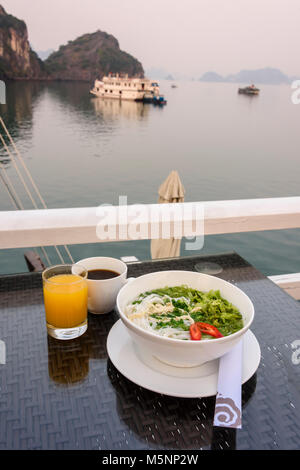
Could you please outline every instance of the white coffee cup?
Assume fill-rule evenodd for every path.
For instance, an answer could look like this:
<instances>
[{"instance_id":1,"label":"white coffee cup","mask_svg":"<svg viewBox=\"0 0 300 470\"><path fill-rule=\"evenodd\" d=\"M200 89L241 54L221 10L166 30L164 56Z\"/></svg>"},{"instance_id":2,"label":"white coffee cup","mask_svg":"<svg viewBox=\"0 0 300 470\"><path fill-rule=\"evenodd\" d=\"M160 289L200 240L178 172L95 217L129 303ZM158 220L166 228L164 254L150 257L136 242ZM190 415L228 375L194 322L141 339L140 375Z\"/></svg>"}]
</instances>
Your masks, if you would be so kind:
<instances>
[{"instance_id":1,"label":"white coffee cup","mask_svg":"<svg viewBox=\"0 0 300 470\"><path fill-rule=\"evenodd\" d=\"M119 274L118 276L107 279L97 279L95 280L87 278L88 290L88 311L94 314L104 314L113 310L115 306L117 295L122 286L127 283L131 278L127 279L127 265L119 259L108 257L93 257L79 260L77 264L85 267L87 271L92 270L110 270Z\"/></svg>"}]
</instances>

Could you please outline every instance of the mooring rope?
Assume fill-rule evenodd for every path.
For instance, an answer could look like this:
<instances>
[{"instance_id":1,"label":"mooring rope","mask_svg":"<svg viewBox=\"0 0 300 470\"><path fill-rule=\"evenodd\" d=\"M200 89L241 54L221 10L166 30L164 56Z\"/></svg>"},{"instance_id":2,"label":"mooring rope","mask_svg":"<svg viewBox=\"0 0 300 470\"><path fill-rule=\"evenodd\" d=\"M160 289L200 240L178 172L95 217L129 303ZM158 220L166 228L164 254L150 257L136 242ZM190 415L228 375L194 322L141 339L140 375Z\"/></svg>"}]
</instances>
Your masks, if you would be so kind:
<instances>
[{"instance_id":1,"label":"mooring rope","mask_svg":"<svg viewBox=\"0 0 300 470\"><path fill-rule=\"evenodd\" d=\"M18 210L24 210L24 207L16 192L12 182L11 181L3 164L4 163L0 163L0 177L7 192L12 202L14 207ZM41 249L44 256L48 265L51 265L51 263L48 255L44 247L38 247Z\"/></svg>"},{"instance_id":2,"label":"mooring rope","mask_svg":"<svg viewBox=\"0 0 300 470\"><path fill-rule=\"evenodd\" d=\"M3 164L4 163L0 163L0 167L1 171L0 173L1 179L8 193L13 204L16 209L20 210L24 209L23 205L16 192L12 182L11 181Z\"/></svg>"},{"instance_id":3,"label":"mooring rope","mask_svg":"<svg viewBox=\"0 0 300 470\"><path fill-rule=\"evenodd\" d=\"M14 141L11 136L1 116L0 117L0 123L6 134L22 166L44 209L47 209L47 206L27 166L24 160L16 146ZM15 158L13 154L9 149L2 135L0 133L0 139L13 164L14 167L24 187L26 192L30 199L35 209L38 209L38 205L32 195L30 190L19 169ZM54 247L61 262L65 264L64 258L55 244ZM63 245L64 248L72 263L74 263L74 260L67 246ZM43 246L41 248L49 265L51 264L48 256ZM21 209L25 209L24 208L21 202Z\"/></svg>"}]
</instances>

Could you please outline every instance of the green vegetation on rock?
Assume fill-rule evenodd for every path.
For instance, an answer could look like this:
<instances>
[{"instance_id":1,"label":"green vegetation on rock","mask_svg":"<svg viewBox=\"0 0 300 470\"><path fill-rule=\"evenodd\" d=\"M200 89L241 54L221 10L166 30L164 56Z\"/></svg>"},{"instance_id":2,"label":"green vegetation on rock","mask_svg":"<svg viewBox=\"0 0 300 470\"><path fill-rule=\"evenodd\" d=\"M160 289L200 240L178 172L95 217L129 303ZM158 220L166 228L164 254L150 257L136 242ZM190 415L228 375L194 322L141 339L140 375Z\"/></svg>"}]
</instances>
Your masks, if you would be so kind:
<instances>
[{"instance_id":1,"label":"green vegetation on rock","mask_svg":"<svg viewBox=\"0 0 300 470\"><path fill-rule=\"evenodd\" d=\"M101 31L90 34L86 34L60 47L59 50L51 54L45 62L45 66L49 73L54 79L67 80L84 80L91 81L109 73L127 73L131 76L136 75L143 76L144 72L141 63L129 54L120 50L118 42L113 36Z\"/></svg>"}]
</instances>

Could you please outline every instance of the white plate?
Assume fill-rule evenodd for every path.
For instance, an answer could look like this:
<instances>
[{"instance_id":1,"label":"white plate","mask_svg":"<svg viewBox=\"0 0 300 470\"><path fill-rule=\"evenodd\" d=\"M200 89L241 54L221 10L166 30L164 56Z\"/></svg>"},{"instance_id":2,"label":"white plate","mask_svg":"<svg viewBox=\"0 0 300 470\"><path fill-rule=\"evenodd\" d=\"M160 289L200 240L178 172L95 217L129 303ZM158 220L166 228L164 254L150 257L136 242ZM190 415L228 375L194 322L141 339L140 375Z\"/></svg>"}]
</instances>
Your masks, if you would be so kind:
<instances>
[{"instance_id":1,"label":"white plate","mask_svg":"<svg viewBox=\"0 0 300 470\"><path fill-rule=\"evenodd\" d=\"M142 356L137 350L122 321L118 320L113 326L110 331L107 340L107 350L110 359L118 371L134 383L149 390L162 394L176 397L191 398L204 397L216 395L217 389L219 359L209 362L198 367L186 368L179 368L167 365L161 362L153 356ZM254 374L258 367L261 355L260 351L260 347L256 338L252 332L248 330L245 335L243 341L243 359L242 382L243 384Z\"/></svg>"}]
</instances>

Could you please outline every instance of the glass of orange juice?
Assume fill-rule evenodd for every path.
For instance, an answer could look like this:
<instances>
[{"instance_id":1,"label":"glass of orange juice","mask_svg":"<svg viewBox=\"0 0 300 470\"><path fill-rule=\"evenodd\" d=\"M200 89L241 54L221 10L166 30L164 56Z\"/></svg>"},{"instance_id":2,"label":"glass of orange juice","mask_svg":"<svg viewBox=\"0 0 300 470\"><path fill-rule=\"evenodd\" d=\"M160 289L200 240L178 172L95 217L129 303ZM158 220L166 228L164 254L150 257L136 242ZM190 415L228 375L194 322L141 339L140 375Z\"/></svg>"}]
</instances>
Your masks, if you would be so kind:
<instances>
[{"instance_id":1,"label":"glass of orange juice","mask_svg":"<svg viewBox=\"0 0 300 470\"><path fill-rule=\"evenodd\" d=\"M78 264L70 265L59 265L48 268L42 273L45 310L46 316L47 331L49 335L55 338L64 340L71 339L81 336L87 329L87 303L88 299L87 274L87 270Z\"/></svg>"}]
</instances>

